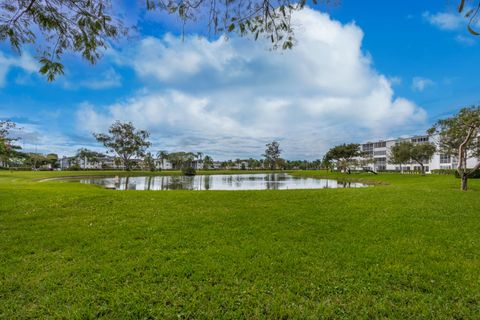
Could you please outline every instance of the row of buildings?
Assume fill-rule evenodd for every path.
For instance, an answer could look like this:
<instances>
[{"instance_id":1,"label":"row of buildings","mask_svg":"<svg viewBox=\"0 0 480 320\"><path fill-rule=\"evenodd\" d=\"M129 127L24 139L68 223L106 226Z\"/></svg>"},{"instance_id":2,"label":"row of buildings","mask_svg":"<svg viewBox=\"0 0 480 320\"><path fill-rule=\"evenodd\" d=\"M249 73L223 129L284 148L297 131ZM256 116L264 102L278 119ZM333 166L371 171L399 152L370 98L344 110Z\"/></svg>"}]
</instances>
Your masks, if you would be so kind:
<instances>
[{"instance_id":1,"label":"row of buildings","mask_svg":"<svg viewBox=\"0 0 480 320\"><path fill-rule=\"evenodd\" d=\"M102 157L97 157L94 162L86 157L82 158L76 157L64 157L59 159L57 167L61 170L70 170L74 168L85 170L104 170L108 169L113 170L123 170L124 168L123 164L117 158L110 156L104 156ZM226 168L225 163L218 161L214 161L211 165L207 166L202 160L193 160L189 162L189 166L190 166L197 170L208 169L238 169L236 170L245 169L249 169L249 163L245 160L229 164ZM174 170L174 164L166 159L155 159L154 161L156 170ZM136 167L141 168L145 167L142 159L135 159L134 162Z\"/></svg>"},{"instance_id":2,"label":"row of buildings","mask_svg":"<svg viewBox=\"0 0 480 320\"><path fill-rule=\"evenodd\" d=\"M420 171L422 167L417 163L412 161L401 166L390 162L390 151L393 146L403 141L409 141L413 143L422 143L431 142L436 144L435 138L430 136L425 135L406 138L402 138L387 140L382 140L360 144L361 151L371 159L371 163L366 164L360 169L366 169L374 171ZM68 157L64 157L58 160L58 168L62 170L68 170L74 167L84 170L114 169L119 170L123 169L123 165L115 157L107 156L103 156L91 161L86 158ZM436 152L430 160L424 164L425 172L429 172L439 169L455 169L457 165L457 159L453 156ZM193 160L190 165L197 170L206 169L250 169L248 160L238 161L225 166L225 162L216 161L207 168L202 160ZM170 170L175 169L173 164L169 161L165 159L155 159L155 166L157 170ZM473 167L478 160L472 158L467 160L467 167ZM135 161L138 168L143 168L143 160L139 159Z\"/></svg>"},{"instance_id":3,"label":"row of buildings","mask_svg":"<svg viewBox=\"0 0 480 320\"><path fill-rule=\"evenodd\" d=\"M420 171L421 169L420 165L413 161L404 165L401 167L397 164L392 164L390 161L390 151L393 146L403 141L409 141L413 143L424 143L429 142L437 144L435 137L425 135L423 136L416 136L408 138L401 138L389 140L383 140L365 143L361 145L361 151L373 158L373 162L365 166L365 169L376 171ZM424 163L426 173L433 170L446 169L456 169L458 163L456 157L446 154L437 151L429 161ZM471 158L467 160L467 167L472 167L477 163L477 159Z\"/></svg>"}]
</instances>

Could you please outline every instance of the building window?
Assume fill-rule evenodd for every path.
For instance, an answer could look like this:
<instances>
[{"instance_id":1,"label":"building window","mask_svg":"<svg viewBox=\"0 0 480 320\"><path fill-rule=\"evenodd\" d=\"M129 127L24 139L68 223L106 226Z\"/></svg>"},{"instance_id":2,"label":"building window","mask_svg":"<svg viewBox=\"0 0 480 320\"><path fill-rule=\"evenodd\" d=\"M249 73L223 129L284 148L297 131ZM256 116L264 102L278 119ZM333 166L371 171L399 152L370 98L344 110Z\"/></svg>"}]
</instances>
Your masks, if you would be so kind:
<instances>
[{"instance_id":1,"label":"building window","mask_svg":"<svg viewBox=\"0 0 480 320\"><path fill-rule=\"evenodd\" d=\"M451 156L447 154L440 154L440 163L444 164L447 163L451 163Z\"/></svg>"},{"instance_id":2,"label":"building window","mask_svg":"<svg viewBox=\"0 0 480 320\"><path fill-rule=\"evenodd\" d=\"M362 151L367 152L373 151L373 143L369 143L367 144L363 144L362 147Z\"/></svg>"},{"instance_id":3,"label":"building window","mask_svg":"<svg viewBox=\"0 0 480 320\"><path fill-rule=\"evenodd\" d=\"M386 158L376 158L375 160L375 164L377 167L380 166L385 166L386 164Z\"/></svg>"},{"instance_id":4,"label":"building window","mask_svg":"<svg viewBox=\"0 0 480 320\"><path fill-rule=\"evenodd\" d=\"M377 148L382 148L386 147L386 142L384 141L382 142L378 142L374 144L374 147Z\"/></svg>"},{"instance_id":5,"label":"building window","mask_svg":"<svg viewBox=\"0 0 480 320\"><path fill-rule=\"evenodd\" d=\"M414 143L418 143L427 142L429 141L429 137L416 137L418 138L413 138L410 140Z\"/></svg>"},{"instance_id":6,"label":"building window","mask_svg":"<svg viewBox=\"0 0 480 320\"><path fill-rule=\"evenodd\" d=\"M381 150L379 151L374 151L374 155L377 156L385 156L387 151L385 150Z\"/></svg>"}]
</instances>

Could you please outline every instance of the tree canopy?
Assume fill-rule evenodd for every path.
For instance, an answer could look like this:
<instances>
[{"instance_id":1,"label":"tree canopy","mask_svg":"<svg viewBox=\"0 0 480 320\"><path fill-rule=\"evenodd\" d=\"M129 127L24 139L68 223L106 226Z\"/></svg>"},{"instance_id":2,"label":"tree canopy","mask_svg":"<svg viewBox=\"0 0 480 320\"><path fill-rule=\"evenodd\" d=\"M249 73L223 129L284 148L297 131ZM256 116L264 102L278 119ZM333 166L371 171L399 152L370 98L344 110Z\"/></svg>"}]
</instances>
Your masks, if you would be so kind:
<instances>
[{"instance_id":1,"label":"tree canopy","mask_svg":"<svg viewBox=\"0 0 480 320\"><path fill-rule=\"evenodd\" d=\"M14 122L7 120L0 120L0 161L3 165L7 165L11 158L19 156L21 147L15 144L18 139L11 136L12 129L16 128L16 124Z\"/></svg>"},{"instance_id":2,"label":"tree canopy","mask_svg":"<svg viewBox=\"0 0 480 320\"><path fill-rule=\"evenodd\" d=\"M146 149L152 144L147 140L149 137L149 133L144 130L137 130L131 122L123 123L117 120L109 129L109 134L95 133L93 134L97 141L102 143L109 151L114 152L119 156L126 170L130 170L132 163L132 157L136 156L139 157L144 157Z\"/></svg>"},{"instance_id":3,"label":"tree canopy","mask_svg":"<svg viewBox=\"0 0 480 320\"><path fill-rule=\"evenodd\" d=\"M168 154L166 159L171 163L174 169L182 169L187 167L191 167L192 163L195 159L196 158L196 154L192 152L174 152Z\"/></svg>"},{"instance_id":4,"label":"tree canopy","mask_svg":"<svg viewBox=\"0 0 480 320\"><path fill-rule=\"evenodd\" d=\"M480 106L473 106L468 108L463 108L454 116L444 119L438 121L433 127L428 130L428 133L432 135L438 135L438 144L440 151L446 154L457 156L457 171L462 179L461 190L467 190L467 183L468 177L476 170L480 168L480 161L472 168L467 168L467 158L480 158Z\"/></svg>"},{"instance_id":5,"label":"tree canopy","mask_svg":"<svg viewBox=\"0 0 480 320\"><path fill-rule=\"evenodd\" d=\"M425 172L424 163L430 161L436 150L436 149L435 145L429 142L425 142L421 143L413 144L410 150L410 158L421 166L421 170L423 174Z\"/></svg>"},{"instance_id":6,"label":"tree canopy","mask_svg":"<svg viewBox=\"0 0 480 320\"><path fill-rule=\"evenodd\" d=\"M264 152L263 156L265 157L265 161L272 170L276 168L279 164L280 156L282 151L278 142L277 141L273 141L273 142L266 144L265 154Z\"/></svg>"},{"instance_id":7,"label":"tree canopy","mask_svg":"<svg viewBox=\"0 0 480 320\"><path fill-rule=\"evenodd\" d=\"M362 152L360 150L360 144L342 144L332 148L325 154L324 159L324 164L329 164L334 161L338 169L343 170L349 170L350 166L354 165L356 157L362 156Z\"/></svg>"}]
</instances>

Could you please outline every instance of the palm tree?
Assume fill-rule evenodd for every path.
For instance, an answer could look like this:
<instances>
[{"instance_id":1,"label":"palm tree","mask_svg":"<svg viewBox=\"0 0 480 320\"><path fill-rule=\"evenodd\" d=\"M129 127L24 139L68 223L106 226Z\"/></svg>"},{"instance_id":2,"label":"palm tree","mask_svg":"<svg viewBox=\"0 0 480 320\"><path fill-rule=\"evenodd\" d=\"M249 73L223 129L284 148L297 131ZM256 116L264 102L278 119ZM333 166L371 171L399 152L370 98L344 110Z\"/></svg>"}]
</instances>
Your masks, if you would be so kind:
<instances>
[{"instance_id":1,"label":"palm tree","mask_svg":"<svg viewBox=\"0 0 480 320\"><path fill-rule=\"evenodd\" d=\"M212 157L211 157L207 155L206 155L203 160L204 165L204 169L210 169L213 165L213 161Z\"/></svg>"},{"instance_id":2,"label":"palm tree","mask_svg":"<svg viewBox=\"0 0 480 320\"><path fill-rule=\"evenodd\" d=\"M157 152L157 157L160 161L161 165L161 169L164 165L164 160L168 159L168 155L169 155L167 151L163 150L161 150Z\"/></svg>"}]
</instances>

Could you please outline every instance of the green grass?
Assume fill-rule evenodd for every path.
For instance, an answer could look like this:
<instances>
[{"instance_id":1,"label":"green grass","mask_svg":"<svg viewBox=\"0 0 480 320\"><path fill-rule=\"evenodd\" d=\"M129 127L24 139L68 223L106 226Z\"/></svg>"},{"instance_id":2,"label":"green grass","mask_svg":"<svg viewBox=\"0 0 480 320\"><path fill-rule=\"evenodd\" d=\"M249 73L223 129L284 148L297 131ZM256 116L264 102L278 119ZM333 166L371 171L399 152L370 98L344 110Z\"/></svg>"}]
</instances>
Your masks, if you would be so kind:
<instances>
[{"instance_id":1,"label":"green grass","mask_svg":"<svg viewBox=\"0 0 480 320\"><path fill-rule=\"evenodd\" d=\"M112 191L89 185L58 181L38 182L39 179L64 175L92 174L92 172L0 172L0 319L32 318L117 319L167 319L190 318L200 319L321 318L445 318L479 319L480 313L480 181L470 181L470 192L458 192L459 181L451 176L426 176L387 174L377 175L357 174L350 176L320 172L297 172L298 175L352 178L383 183L369 188L351 189L263 191Z\"/></svg>"}]
</instances>

